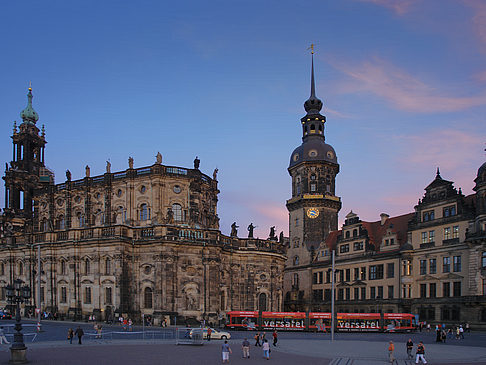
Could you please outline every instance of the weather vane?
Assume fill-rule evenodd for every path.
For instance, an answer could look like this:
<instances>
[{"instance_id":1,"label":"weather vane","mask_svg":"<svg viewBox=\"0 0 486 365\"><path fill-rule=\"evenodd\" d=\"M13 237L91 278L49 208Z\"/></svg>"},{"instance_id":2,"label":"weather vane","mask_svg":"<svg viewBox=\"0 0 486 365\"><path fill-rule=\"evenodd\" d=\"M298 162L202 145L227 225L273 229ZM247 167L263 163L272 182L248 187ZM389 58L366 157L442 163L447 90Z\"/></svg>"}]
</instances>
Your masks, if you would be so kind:
<instances>
[{"instance_id":1,"label":"weather vane","mask_svg":"<svg viewBox=\"0 0 486 365\"><path fill-rule=\"evenodd\" d=\"M29 82L29 89L31 92L32 89L32 85L30 80Z\"/></svg>"},{"instance_id":2,"label":"weather vane","mask_svg":"<svg viewBox=\"0 0 486 365\"><path fill-rule=\"evenodd\" d=\"M308 51L310 49L311 50L311 54L314 54L314 44L311 44L309 48L308 47Z\"/></svg>"}]
</instances>

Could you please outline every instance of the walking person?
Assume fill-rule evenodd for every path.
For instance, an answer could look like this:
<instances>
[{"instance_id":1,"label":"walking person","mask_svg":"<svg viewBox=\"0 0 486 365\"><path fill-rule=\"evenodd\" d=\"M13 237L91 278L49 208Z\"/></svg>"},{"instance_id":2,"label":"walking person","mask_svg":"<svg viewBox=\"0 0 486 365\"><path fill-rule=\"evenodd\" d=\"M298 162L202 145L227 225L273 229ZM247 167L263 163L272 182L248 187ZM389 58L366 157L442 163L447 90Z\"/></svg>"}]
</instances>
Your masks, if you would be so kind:
<instances>
[{"instance_id":1,"label":"walking person","mask_svg":"<svg viewBox=\"0 0 486 365\"><path fill-rule=\"evenodd\" d=\"M275 329L272 335L273 337L273 346L276 347L278 340L278 335L276 329Z\"/></svg>"},{"instance_id":2,"label":"walking person","mask_svg":"<svg viewBox=\"0 0 486 365\"><path fill-rule=\"evenodd\" d=\"M76 334L78 338L78 344L82 345L82 337L84 334L84 333L83 329L79 326L78 326L75 332L75 336Z\"/></svg>"},{"instance_id":3,"label":"walking person","mask_svg":"<svg viewBox=\"0 0 486 365\"><path fill-rule=\"evenodd\" d=\"M260 339L262 344L265 342L266 338L266 333L264 332L261 333L261 337Z\"/></svg>"},{"instance_id":4,"label":"walking person","mask_svg":"<svg viewBox=\"0 0 486 365\"><path fill-rule=\"evenodd\" d=\"M425 354L425 348L422 342L419 342L416 353L416 364L420 364L419 363L420 360L423 364L427 364L427 362L424 356Z\"/></svg>"},{"instance_id":5,"label":"walking person","mask_svg":"<svg viewBox=\"0 0 486 365\"><path fill-rule=\"evenodd\" d=\"M3 327L4 326L0 326L0 344L4 344L2 343L5 342L7 344L11 343L6 339L5 333Z\"/></svg>"},{"instance_id":6,"label":"walking person","mask_svg":"<svg viewBox=\"0 0 486 365\"><path fill-rule=\"evenodd\" d=\"M256 342L255 341L255 346L260 346L261 348L260 338L260 334L257 332L255 336L254 337L254 338Z\"/></svg>"},{"instance_id":7,"label":"walking person","mask_svg":"<svg viewBox=\"0 0 486 365\"><path fill-rule=\"evenodd\" d=\"M246 337L243 341L242 344L242 348L243 358L250 358L250 344Z\"/></svg>"},{"instance_id":8,"label":"walking person","mask_svg":"<svg viewBox=\"0 0 486 365\"><path fill-rule=\"evenodd\" d=\"M462 325L460 325L459 330L459 334L461 339L464 339L464 330Z\"/></svg>"},{"instance_id":9,"label":"walking person","mask_svg":"<svg viewBox=\"0 0 486 365\"><path fill-rule=\"evenodd\" d=\"M98 324L96 329L97 333L97 338L100 339L102 338L102 327L101 323L99 324Z\"/></svg>"},{"instance_id":10,"label":"walking person","mask_svg":"<svg viewBox=\"0 0 486 365\"><path fill-rule=\"evenodd\" d=\"M211 339L212 328L211 330L210 326L207 331L207 341L209 342Z\"/></svg>"},{"instance_id":11,"label":"walking person","mask_svg":"<svg viewBox=\"0 0 486 365\"><path fill-rule=\"evenodd\" d=\"M394 351L395 347L394 346L393 341L389 341L388 352L389 350L389 362L392 364L396 363L396 360L394 356Z\"/></svg>"},{"instance_id":12,"label":"walking person","mask_svg":"<svg viewBox=\"0 0 486 365\"><path fill-rule=\"evenodd\" d=\"M406 344L407 355L408 359L413 359L412 351L413 349L413 342L410 337Z\"/></svg>"},{"instance_id":13,"label":"walking person","mask_svg":"<svg viewBox=\"0 0 486 365\"><path fill-rule=\"evenodd\" d=\"M231 354L232 352L227 340L226 341L225 339L224 344L222 344L222 363L226 363L225 362L229 363L230 352Z\"/></svg>"},{"instance_id":14,"label":"walking person","mask_svg":"<svg viewBox=\"0 0 486 365\"><path fill-rule=\"evenodd\" d=\"M74 332L72 328L70 328L68 329L68 333L67 337L70 342L71 345L72 343L72 341L74 336Z\"/></svg>"},{"instance_id":15,"label":"walking person","mask_svg":"<svg viewBox=\"0 0 486 365\"><path fill-rule=\"evenodd\" d=\"M270 358L270 346L267 340L265 338L264 340L262 349L263 351L263 357L267 359L268 361Z\"/></svg>"}]
</instances>

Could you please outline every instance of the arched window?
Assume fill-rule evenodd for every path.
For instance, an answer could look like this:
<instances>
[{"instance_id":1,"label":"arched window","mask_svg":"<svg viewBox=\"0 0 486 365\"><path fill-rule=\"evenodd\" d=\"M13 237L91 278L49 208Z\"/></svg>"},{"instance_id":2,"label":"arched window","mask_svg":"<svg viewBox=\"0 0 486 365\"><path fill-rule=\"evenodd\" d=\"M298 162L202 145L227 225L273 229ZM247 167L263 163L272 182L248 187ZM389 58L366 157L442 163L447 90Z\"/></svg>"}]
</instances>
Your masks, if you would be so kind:
<instances>
[{"instance_id":1,"label":"arched window","mask_svg":"<svg viewBox=\"0 0 486 365\"><path fill-rule=\"evenodd\" d=\"M47 219L45 218L43 218L41 223L41 227L42 231L46 232L48 229Z\"/></svg>"},{"instance_id":2,"label":"arched window","mask_svg":"<svg viewBox=\"0 0 486 365\"><path fill-rule=\"evenodd\" d=\"M296 181L296 194L299 195L301 194L301 180L300 176L297 176Z\"/></svg>"},{"instance_id":3,"label":"arched window","mask_svg":"<svg viewBox=\"0 0 486 365\"><path fill-rule=\"evenodd\" d=\"M267 311L267 297L265 293L260 293L258 299L258 310L261 311Z\"/></svg>"},{"instance_id":4,"label":"arched window","mask_svg":"<svg viewBox=\"0 0 486 365\"><path fill-rule=\"evenodd\" d=\"M299 278L298 273L294 273L293 279L293 283L292 283L294 287L298 287L299 285Z\"/></svg>"},{"instance_id":5,"label":"arched window","mask_svg":"<svg viewBox=\"0 0 486 365\"><path fill-rule=\"evenodd\" d=\"M90 274L90 261L87 257L85 260L85 273L86 275Z\"/></svg>"},{"instance_id":6,"label":"arched window","mask_svg":"<svg viewBox=\"0 0 486 365\"><path fill-rule=\"evenodd\" d=\"M24 263L20 262L18 264L18 275L23 275L23 264Z\"/></svg>"},{"instance_id":7,"label":"arched window","mask_svg":"<svg viewBox=\"0 0 486 365\"><path fill-rule=\"evenodd\" d=\"M63 230L65 229L65 220L63 215L60 215L58 218L58 229Z\"/></svg>"},{"instance_id":8,"label":"arched window","mask_svg":"<svg viewBox=\"0 0 486 365\"><path fill-rule=\"evenodd\" d=\"M174 221L181 222L183 219L182 212L182 208L180 204L175 203L172 206L173 217Z\"/></svg>"},{"instance_id":9,"label":"arched window","mask_svg":"<svg viewBox=\"0 0 486 365\"><path fill-rule=\"evenodd\" d=\"M152 307L152 289L148 287L147 286L144 290L144 308L151 309Z\"/></svg>"},{"instance_id":10,"label":"arched window","mask_svg":"<svg viewBox=\"0 0 486 365\"><path fill-rule=\"evenodd\" d=\"M61 275L65 275L66 273L66 262L63 260L61 260L60 265L60 269Z\"/></svg>"},{"instance_id":11,"label":"arched window","mask_svg":"<svg viewBox=\"0 0 486 365\"><path fill-rule=\"evenodd\" d=\"M110 275L111 271L111 262L110 258L106 258L105 261L105 275Z\"/></svg>"},{"instance_id":12,"label":"arched window","mask_svg":"<svg viewBox=\"0 0 486 365\"><path fill-rule=\"evenodd\" d=\"M141 204L140 209L140 220L144 221L148 219L149 219L149 212L147 204L143 203L145 204Z\"/></svg>"},{"instance_id":13,"label":"arched window","mask_svg":"<svg viewBox=\"0 0 486 365\"><path fill-rule=\"evenodd\" d=\"M81 212L78 212L76 215L78 223L78 227L83 227L84 225L84 217Z\"/></svg>"},{"instance_id":14,"label":"arched window","mask_svg":"<svg viewBox=\"0 0 486 365\"><path fill-rule=\"evenodd\" d=\"M346 231L345 236L345 238L349 238L350 236L350 231Z\"/></svg>"},{"instance_id":15,"label":"arched window","mask_svg":"<svg viewBox=\"0 0 486 365\"><path fill-rule=\"evenodd\" d=\"M313 124L311 124L310 128L310 132L313 133L315 133L315 125Z\"/></svg>"},{"instance_id":16,"label":"arched window","mask_svg":"<svg viewBox=\"0 0 486 365\"><path fill-rule=\"evenodd\" d=\"M296 256L293 258L293 265L295 266L299 264L299 258L300 257Z\"/></svg>"}]
</instances>

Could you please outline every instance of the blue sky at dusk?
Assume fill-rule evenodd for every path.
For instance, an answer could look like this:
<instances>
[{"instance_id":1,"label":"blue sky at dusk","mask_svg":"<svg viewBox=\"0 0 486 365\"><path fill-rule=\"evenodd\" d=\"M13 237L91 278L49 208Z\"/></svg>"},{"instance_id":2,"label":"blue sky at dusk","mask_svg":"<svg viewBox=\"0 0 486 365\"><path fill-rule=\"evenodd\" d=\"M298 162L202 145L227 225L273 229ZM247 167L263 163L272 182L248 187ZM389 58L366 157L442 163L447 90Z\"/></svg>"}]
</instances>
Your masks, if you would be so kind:
<instances>
[{"instance_id":1,"label":"blue sky at dusk","mask_svg":"<svg viewBox=\"0 0 486 365\"><path fill-rule=\"evenodd\" d=\"M337 193L343 200L340 223L351 209L364 220L375 221L383 211L391 215L410 213L439 166L443 178L454 181L466 195L471 193L478 167L485 161L486 122L486 1L411 0L273 1L11 1L0 4L0 103L1 161L11 162L12 121L22 122L18 113L25 107L28 82L32 81L35 108L47 130L46 164L56 173L56 184L65 181L65 170L69 168L75 180L84 177L84 165L90 165L92 176L103 174L109 158L114 172L128 168L127 157L133 156L136 168L153 164L158 150L163 156L163 164L190 167L196 155L200 157L202 171L210 176L217 166L220 193L218 206L222 232L229 233L232 221L238 221L242 237L250 221L257 225L256 236L267 237L271 224L288 233L288 215L284 202L291 197L290 180L287 169L291 153L301 142L300 118L305 115L303 104L310 94L310 43L316 43L315 65L317 95L324 103L326 142L334 147L341 168L336 180ZM0 206L4 208L4 189L1 185Z\"/></svg>"}]
</instances>

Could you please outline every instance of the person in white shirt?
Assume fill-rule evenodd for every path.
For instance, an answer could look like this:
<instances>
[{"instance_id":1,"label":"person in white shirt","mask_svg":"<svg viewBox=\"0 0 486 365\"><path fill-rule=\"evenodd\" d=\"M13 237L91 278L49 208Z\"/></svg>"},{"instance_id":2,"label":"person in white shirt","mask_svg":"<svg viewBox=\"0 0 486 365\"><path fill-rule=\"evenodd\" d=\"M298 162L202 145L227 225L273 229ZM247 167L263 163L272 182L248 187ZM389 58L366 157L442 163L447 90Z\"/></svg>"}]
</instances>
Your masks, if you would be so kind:
<instances>
[{"instance_id":1,"label":"person in white shirt","mask_svg":"<svg viewBox=\"0 0 486 365\"><path fill-rule=\"evenodd\" d=\"M270 346L267 340L265 338L263 345L262 350L263 348L263 352L264 358L266 358L268 361L270 358Z\"/></svg>"}]
</instances>

